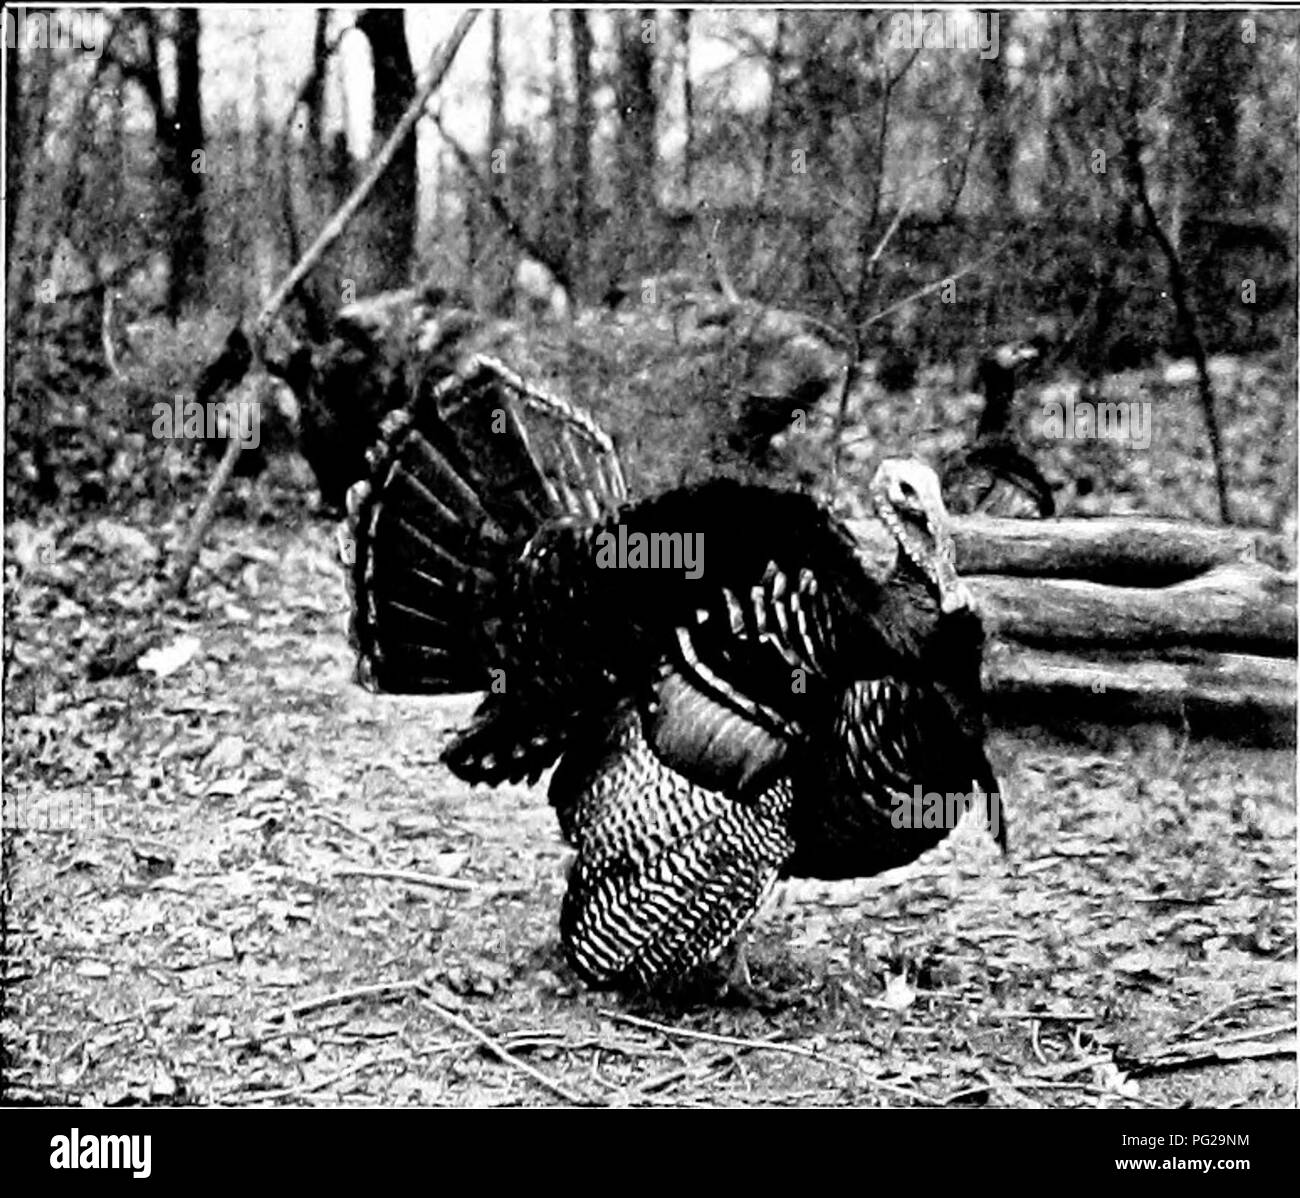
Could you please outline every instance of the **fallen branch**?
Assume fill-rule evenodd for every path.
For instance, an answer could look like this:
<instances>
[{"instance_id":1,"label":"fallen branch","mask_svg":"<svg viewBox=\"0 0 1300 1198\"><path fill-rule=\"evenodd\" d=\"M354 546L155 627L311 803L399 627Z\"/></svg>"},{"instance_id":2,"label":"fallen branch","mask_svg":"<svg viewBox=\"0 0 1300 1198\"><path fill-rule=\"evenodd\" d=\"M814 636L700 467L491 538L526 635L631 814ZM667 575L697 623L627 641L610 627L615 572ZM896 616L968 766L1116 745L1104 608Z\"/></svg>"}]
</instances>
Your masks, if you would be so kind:
<instances>
[{"instance_id":1,"label":"fallen branch","mask_svg":"<svg viewBox=\"0 0 1300 1198\"><path fill-rule=\"evenodd\" d=\"M341 1005L364 998L381 997L397 993L403 993L419 989L421 985L418 979L408 979L347 989L297 1003L267 1017L267 1022L278 1022L337 1005Z\"/></svg>"},{"instance_id":2,"label":"fallen branch","mask_svg":"<svg viewBox=\"0 0 1300 1198\"><path fill-rule=\"evenodd\" d=\"M1099 1055L1070 1062L1065 1062L1032 1070L1026 1077L1055 1081L1061 1081L1071 1076L1116 1063L1110 1055Z\"/></svg>"},{"instance_id":3,"label":"fallen branch","mask_svg":"<svg viewBox=\"0 0 1300 1198\"><path fill-rule=\"evenodd\" d=\"M1173 647L1294 657L1297 648L1296 591L1294 580L1268 568L1243 564L1219 567L1195 579L1165 587L1119 587L1086 581L979 575L966 578L990 635L1034 646L1099 649L1167 649Z\"/></svg>"},{"instance_id":4,"label":"fallen branch","mask_svg":"<svg viewBox=\"0 0 1300 1198\"><path fill-rule=\"evenodd\" d=\"M629 1102L640 1096L647 1096L656 1093L687 1079L697 1080L712 1075L724 1066L735 1065L738 1061L738 1054L750 1051L752 1049L734 1049L721 1052L703 1062L685 1066L663 1073L633 1088L628 1094Z\"/></svg>"},{"instance_id":5,"label":"fallen branch","mask_svg":"<svg viewBox=\"0 0 1300 1198\"><path fill-rule=\"evenodd\" d=\"M345 820L328 812L320 811L310 812L313 817L328 823L364 843L376 852L380 852L380 846L375 839L360 831L351 827Z\"/></svg>"},{"instance_id":6,"label":"fallen branch","mask_svg":"<svg viewBox=\"0 0 1300 1198\"><path fill-rule=\"evenodd\" d=\"M1117 1056L1116 1064L1131 1075L1137 1077L1217 1064L1229 1064L1244 1060L1254 1060L1282 1057L1294 1059L1297 1053L1296 1022L1292 1022L1269 1028L1254 1029L1208 1041L1194 1043L1144 1057L1124 1058ZM1288 1038L1275 1042L1265 1042L1262 1037L1292 1032Z\"/></svg>"},{"instance_id":7,"label":"fallen branch","mask_svg":"<svg viewBox=\"0 0 1300 1198\"><path fill-rule=\"evenodd\" d=\"M221 1095L216 1101L227 1103L238 1100L247 1103L275 1101L321 1090L360 1072L377 1066L404 1062L406 1058L400 1054L391 1054L387 1056L357 1061L329 1075L311 1082L305 1082L295 1086L263 1091L237 1090Z\"/></svg>"},{"instance_id":8,"label":"fallen branch","mask_svg":"<svg viewBox=\"0 0 1300 1198\"><path fill-rule=\"evenodd\" d=\"M644 1018L611 1011L603 1011L602 1016L613 1021L658 1032L665 1035L755 1051L762 1050L776 1052L822 1063L849 1072L872 1087L921 1105L936 1106L943 1104L917 1091L907 1089L872 1076L859 1065L792 1044L761 1040L755 1040L673 1027Z\"/></svg>"},{"instance_id":9,"label":"fallen branch","mask_svg":"<svg viewBox=\"0 0 1300 1198\"><path fill-rule=\"evenodd\" d=\"M1117 517L1046 520L1000 519L975 515L950 518L960 573L1072 578L1137 586L1162 586L1192 578L1221 565L1252 561L1275 566L1284 565L1282 538L1269 530L1221 527L1185 521L1140 517Z\"/></svg>"},{"instance_id":10,"label":"fallen branch","mask_svg":"<svg viewBox=\"0 0 1300 1198\"><path fill-rule=\"evenodd\" d=\"M1188 1038L1230 1011L1264 1005L1281 1000L1290 1001L1294 999L1294 991L1280 990L1273 992L1239 996L1219 1006L1176 1034L1176 1038ZM1251 1035L1259 1035L1256 1031Z\"/></svg>"},{"instance_id":11,"label":"fallen branch","mask_svg":"<svg viewBox=\"0 0 1300 1198\"><path fill-rule=\"evenodd\" d=\"M984 679L990 715L995 723L1051 726L1074 725L1081 721L1110 725L1147 721L1184 726L1192 733L1269 747L1284 747L1296 744L1295 703L1295 663L1293 659L1207 653L1182 662L1111 657L1098 660L995 643L986 652Z\"/></svg>"},{"instance_id":12,"label":"fallen branch","mask_svg":"<svg viewBox=\"0 0 1300 1198\"><path fill-rule=\"evenodd\" d=\"M1058 1013L1015 1010L1003 1010L982 1014L981 1018L1010 1021L1026 1020L1040 1022L1095 1022L1099 1016L1085 1012L1074 1012ZM925 997L925 991L918 992L918 997Z\"/></svg>"},{"instance_id":13,"label":"fallen branch","mask_svg":"<svg viewBox=\"0 0 1300 1198\"><path fill-rule=\"evenodd\" d=\"M471 1036L503 1062L531 1079L572 1106L587 1106L598 1105L593 1099L574 1093L512 1054L498 1041L467 1020L442 1006L435 1001L429 988L421 984L418 988L424 999L424 1005L433 1013L445 1022Z\"/></svg>"},{"instance_id":14,"label":"fallen branch","mask_svg":"<svg viewBox=\"0 0 1300 1198\"><path fill-rule=\"evenodd\" d=\"M332 872L335 878L357 877L400 882L412 885L463 892L469 892L476 888L474 883L454 878L403 870L359 867L341 867Z\"/></svg>"}]
</instances>

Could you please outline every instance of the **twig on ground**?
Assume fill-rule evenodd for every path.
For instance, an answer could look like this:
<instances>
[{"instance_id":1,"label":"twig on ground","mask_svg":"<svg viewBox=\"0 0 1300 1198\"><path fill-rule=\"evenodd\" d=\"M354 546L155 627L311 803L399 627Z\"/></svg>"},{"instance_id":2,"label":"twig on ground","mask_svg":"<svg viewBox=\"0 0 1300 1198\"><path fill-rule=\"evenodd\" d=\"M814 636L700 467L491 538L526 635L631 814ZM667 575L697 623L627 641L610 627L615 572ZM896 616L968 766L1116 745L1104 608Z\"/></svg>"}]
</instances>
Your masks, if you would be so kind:
<instances>
[{"instance_id":1,"label":"twig on ground","mask_svg":"<svg viewBox=\"0 0 1300 1198\"><path fill-rule=\"evenodd\" d=\"M1128 1072L1137 1076L1216 1064L1231 1064L1241 1061L1295 1056L1297 1051L1296 1022L1259 1029L1250 1029L1213 1040L1193 1042L1147 1056L1122 1059L1116 1062ZM1267 1043L1267 1037L1291 1033L1288 1039Z\"/></svg>"},{"instance_id":2,"label":"twig on ground","mask_svg":"<svg viewBox=\"0 0 1300 1198\"><path fill-rule=\"evenodd\" d=\"M1093 1097L1116 1099L1156 1109L1168 1109L1168 1103L1144 1098L1136 1095L1125 1095L1103 1089L1090 1083L1046 1080L1017 1077L1012 1084L1016 1090L1040 1090L1069 1091ZM944 1100L948 1104L989 1091L990 1085L980 1085L961 1090Z\"/></svg>"},{"instance_id":3,"label":"twig on ground","mask_svg":"<svg viewBox=\"0 0 1300 1198\"><path fill-rule=\"evenodd\" d=\"M984 1018L1009 1021L1018 1020L1027 1020L1041 1022L1090 1022L1097 1019L1096 1015L1085 1012L1073 1012L1059 1013L1018 1010L1001 1010L985 1013ZM927 993L919 992L918 997Z\"/></svg>"},{"instance_id":4,"label":"twig on ground","mask_svg":"<svg viewBox=\"0 0 1300 1198\"><path fill-rule=\"evenodd\" d=\"M351 827L345 820L328 812L316 810L311 812L311 815L338 828L342 831L363 842L374 850L378 852L379 846L375 839L360 831Z\"/></svg>"},{"instance_id":5,"label":"twig on ground","mask_svg":"<svg viewBox=\"0 0 1300 1198\"><path fill-rule=\"evenodd\" d=\"M234 1102L249 1103L276 1101L324 1089L352 1075L377 1066L400 1062L406 1059L402 1054L391 1054L387 1056L357 1061L334 1073L313 1081L273 1090L257 1091L238 1089L219 1096L216 1101L226 1103Z\"/></svg>"},{"instance_id":6,"label":"twig on ground","mask_svg":"<svg viewBox=\"0 0 1300 1198\"><path fill-rule=\"evenodd\" d=\"M1047 1066L1049 1062L1041 1047L1039 1040L1040 1021L1035 1019L1030 1022L1030 1028L1031 1048L1041 1065Z\"/></svg>"},{"instance_id":7,"label":"twig on ground","mask_svg":"<svg viewBox=\"0 0 1300 1198\"><path fill-rule=\"evenodd\" d=\"M651 1095L692 1077L702 1079L714 1073L725 1065L736 1066L739 1062L739 1057L736 1051L730 1050L725 1052L720 1052L700 1063L676 1069L663 1073L632 1089L627 1096L629 1100L634 1100L638 1097ZM741 1052L750 1051L742 1048Z\"/></svg>"},{"instance_id":8,"label":"twig on ground","mask_svg":"<svg viewBox=\"0 0 1300 1198\"><path fill-rule=\"evenodd\" d=\"M997 1095L1001 1102L1010 1108L1018 1103L1023 1107L1041 1109L1043 1104L1022 1093L1019 1079L1002 1080L987 1070L981 1070L981 1076L991 1091Z\"/></svg>"},{"instance_id":9,"label":"twig on ground","mask_svg":"<svg viewBox=\"0 0 1300 1198\"><path fill-rule=\"evenodd\" d=\"M421 983L414 978L351 988L300 1002L268 1016L267 1022L275 1022L313 1012L332 1006L344 1004L361 999L384 996L420 989Z\"/></svg>"},{"instance_id":10,"label":"twig on ground","mask_svg":"<svg viewBox=\"0 0 1300 1198\"><path fill-rule=\"evenodd\" d=\"M1255 1006L1262 1006L1273 1000L1292 997L1291 992L1280 991L1267 993L1239 996L1214 1009L1175 1035L1175 1040L1190 1037L1228 1012L1239 1007L1248 1009Z\"/></svg>"},{"instance_id":11,"label":"twig on ground","mask_svg":"<svg viewBox=\"0 0 1300 1198\"><path fill-rule=\"evenodd\" d=\"M401 882L413 885L463 892L473 891L476 887L473 883L459 879L404 870L357 867L341 867L333 871L334 878L358 877Z\"/></svg>"},{"instance_id":12,"label":"twig on ground","mask_svg":"<svg viewBox=\"0 0 1300 1198\"><path fill-rule=\"evenodd\" d=\"M796 1045L779 1042L749 1039L674 1027L639 1017L611 1011L603 1011L600 1015L611 1020L655 1031L665 1035L753 1050L773 1051L823 1063L851 1073L869 1086L922 1105L935 1106L943 1104L917 1091L895 1085L873 1076L857 1064Z\"/></svg>"},{"instance_id":13,"label":"twig on ground","mask_svg":"<svg viewBox=\"0 0 1300 1198\"><path fill-rule=\"evenodd\" d=\"M427 1008L445 1022L471 1036L506 1064L522 1073L572 1106L585 1106L598 1105L596 1100L576 1094L548 1077L509 1052L501 1043L466 1019L444 1007L433 999L432 991L422 983L418 987Z\"/></svg>"},{"instance_id":14,"label":"twig on ground","mask_svg":"<svg viewBox=\"0 0 1300 1198\"><path fill-rule=\"evenodd\" d=\"M1071 1062L1064 1062L1060 1064L1048 1066L1034 1071L1027 1076L1033 1078L1057 1081L1099 1067L1116 1063L1110 1055L1100 1055Z\"/></svg>"},{"instance_id":15,"label":"twig on ground","mask_svg":"<svg viewBox=\"0 0 1300 1198\"><path fill-rule=\"evenodd\" d=\"M1273 1036L1297 1032L1297 1021L1289 1021L1260 1028L1249 1028L1204 1041L1198 1041L1169 1050L1173 1053L1179 1053L1201 1048L1209 1048L1238 1042L1263 1040Z\"/></svg>"}]
</instances>

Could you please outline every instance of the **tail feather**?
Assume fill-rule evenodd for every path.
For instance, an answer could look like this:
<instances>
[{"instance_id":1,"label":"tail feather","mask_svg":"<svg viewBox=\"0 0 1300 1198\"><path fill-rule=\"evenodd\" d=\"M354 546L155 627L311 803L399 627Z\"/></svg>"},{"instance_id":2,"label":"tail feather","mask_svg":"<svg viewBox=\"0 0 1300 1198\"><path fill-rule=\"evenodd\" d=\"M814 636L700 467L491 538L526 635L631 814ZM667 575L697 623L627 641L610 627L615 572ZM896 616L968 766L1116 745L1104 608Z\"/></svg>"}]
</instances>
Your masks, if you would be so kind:
<instances>
[{"instance_id":1,"label":"tail feather","mask_svg":"<svg viewBox=\"0 0 1300 1198\"><path fill-rule=\"evenodd\" d=\"M480 690L489 686L502 616L502 583L525 544L549 522L566 516L594 520L617 510L626 496L613 444L585 413L532 387L495 360L476 356L383 421L380 442L368 453L369 476L349 494L350 542L346 549L353 600L352 639L358 654L358 680L380 690L412 693Z\"/></svg>"},{"instance_id":2,"label":"tail feather","mask_svg":"<svg viewBox=\"0 0 1300 1198\"><path fill-rule=\"evenodd\" d=\"M789 780L781 779L756 801L740 804L721 793L694 786L667 768L644 741L636 711L625 707L604 741L586 750L571 745L552 779L551 798L558 810L562 829L577 851L561 913L561 935L567 958L589 983L600 986L647 987L681 977L712 959L738 934L766 897L794 846L786 827L791 795Z\"/></svg>"}]
</instances>

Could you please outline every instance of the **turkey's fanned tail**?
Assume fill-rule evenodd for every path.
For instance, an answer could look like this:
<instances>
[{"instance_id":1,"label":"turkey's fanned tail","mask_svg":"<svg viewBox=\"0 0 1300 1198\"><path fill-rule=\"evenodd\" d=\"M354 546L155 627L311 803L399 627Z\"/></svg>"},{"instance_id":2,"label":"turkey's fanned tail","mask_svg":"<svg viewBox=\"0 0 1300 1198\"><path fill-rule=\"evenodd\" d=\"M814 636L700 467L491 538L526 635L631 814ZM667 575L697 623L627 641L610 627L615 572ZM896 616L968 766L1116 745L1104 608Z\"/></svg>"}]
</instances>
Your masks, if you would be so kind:
<instances>
[{"instance_id":1,"label":"turkey's fanned tail","mask_svg":"<svg viewBox=\"0 0 1300 1198\"><path fill-rule=\"evenodd\" d=\"M373 688L400 693L469 691L487 688L499 630L498 587L526 541L549 521L566 517L593 520L616 509L626 494L613 444L585 414L533 387L492 358L476 357L385 419L379 443L369 452L369 477L354 487L348 496L350 544L345 547L353 598L352 639L358 654L358 679Z\"/></svg>"},{"instance_id":2,"label":"turkey's fanned tail","mask_svg":"<svg viewBox=\"0 0 1300 1198\"><path fill-rule=\"evenodd\" d=\"M571 745L552 779L550 793L564 834L577 850L561 912L561 936L569 963L592 985L634 988L656 986L685 975L717 956L735 937L762 903L794 847L787 828L792 793L788 779L779 779L752 802L736 802L721 793L695 786L667 767L643 739L639 715L630 704L620 710L601 736L587 745Z\"/></svg>"}]
</instances>

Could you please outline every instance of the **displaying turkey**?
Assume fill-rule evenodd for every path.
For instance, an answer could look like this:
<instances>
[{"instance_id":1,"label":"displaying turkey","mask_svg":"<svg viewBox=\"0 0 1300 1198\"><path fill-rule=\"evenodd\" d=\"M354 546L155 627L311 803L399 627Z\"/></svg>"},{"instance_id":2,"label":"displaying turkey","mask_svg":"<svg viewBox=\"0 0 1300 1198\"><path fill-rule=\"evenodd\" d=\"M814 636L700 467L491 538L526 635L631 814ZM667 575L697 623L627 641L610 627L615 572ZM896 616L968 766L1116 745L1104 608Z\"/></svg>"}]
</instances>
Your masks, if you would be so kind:
<instances>
[{"instance_id":1,"label":"displaying turkey","mask_svg":"<svg viewBox=\"0 0 1300 1198\"><path fill-rule=\"evenodd\" d=\"M812 498L728 480L708 481L627 505L613 446L584 414L534 390L497 363L479 358L409 408L389 415L366 482L350 494L353 633L360 681L393 693L488 690L472 722L443 752L446 765L469 782L533 781L558 761L548 789L563 834L577 851L561 910L561 940L569 962L590 985L659 988L713 958L733 940L779 877L860 877L912 861L950 830L908 818L918 794L994 795L998 787L984 751L980 686L981 628L956 571L936 476L919 462L887 461L877 471L869 494L898 556L885 580L870 573L852 536Z\"/></svg>"},{"instance_id":2,"label":"displaying turkey","mask_svg":"<svg viewBox=\"0 0 1300 1198\"><path fill-rule=\"evenodd\" d=\"M268 370L286 382L298 402L299 446L317 480L324 508L342 511L348 488L367 474L366 450L375 442L383 416L405 403L426 382L450 375L464 349L463 342L481 323L463 298L434 285L382 293L346 305L332 319L323 343L301 343L284 362L267 361Z\"/></svg>"},{"instance_id":3,"label":"displaying turkey","mask_svg":"<svg viewBox=\"0 0 1300 1198\"><path fill-rule=\"evenodd\" d=\"M980 513L994 516L1030 518L1051 517L1055 510L1052 490L1031 458L1024 452L1016 432L1014 404L1017 385L1027 368L1040 359L1040 350L1030 343L1005 343L982 357L976 377L985 400L972 447L947 461L942 469L942 492L948 508L958 514Z\"/></svg>"}]
</instances>

